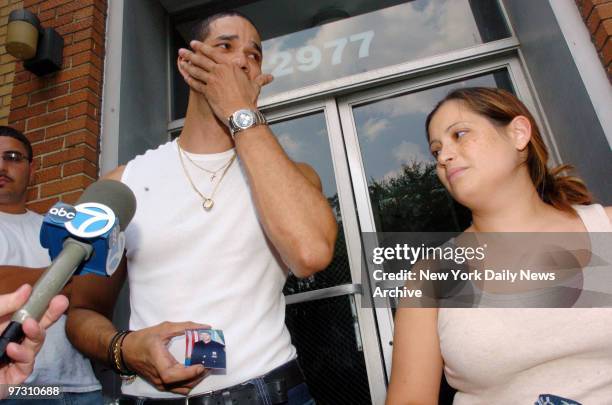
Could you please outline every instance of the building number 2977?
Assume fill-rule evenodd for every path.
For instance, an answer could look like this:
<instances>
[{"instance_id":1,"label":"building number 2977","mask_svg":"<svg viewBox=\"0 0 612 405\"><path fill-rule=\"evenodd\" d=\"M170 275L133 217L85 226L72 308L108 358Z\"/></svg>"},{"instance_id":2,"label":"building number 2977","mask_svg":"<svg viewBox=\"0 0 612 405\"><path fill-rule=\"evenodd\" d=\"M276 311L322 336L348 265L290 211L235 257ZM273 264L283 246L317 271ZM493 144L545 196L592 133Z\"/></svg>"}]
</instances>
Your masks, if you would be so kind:
<instances>
[{"instance_id":1,"label":"building number 2977","mask_svg":"<svg viewBox=\"0 0 612 405\"><path fill-rule=\"evenodd\" d=\"M358 43L358 58L364 58L369 56L371 43L374 37L374 31L367 31L325 42L322 46L311 45L307 45L294 50L277 52L271 55L268 60L269 62L268 68L274 67L271 73L275 78L293 74L296 69L302 72L307 72L315 70L320 66L323 59L323 54L325 51L326 57L325 62L332 66L341 64L345 55L345 49L351 49L350 43Z\"/></svg>"}]
</instances>

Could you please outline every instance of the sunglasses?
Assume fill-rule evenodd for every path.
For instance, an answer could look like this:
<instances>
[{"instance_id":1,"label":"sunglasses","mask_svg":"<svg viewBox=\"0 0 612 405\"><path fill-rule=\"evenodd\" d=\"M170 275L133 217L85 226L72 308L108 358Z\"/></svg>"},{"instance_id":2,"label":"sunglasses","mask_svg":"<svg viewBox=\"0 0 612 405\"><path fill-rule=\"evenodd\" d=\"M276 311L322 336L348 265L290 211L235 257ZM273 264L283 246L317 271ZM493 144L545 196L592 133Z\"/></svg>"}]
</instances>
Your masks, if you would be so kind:
<instances>
[{"instance_id":1,"label":"sunglasses","mask_svg":"<svg viewBox=\"0 0 612 405\"><path fill-rule=\"evenodd\" d=\"M25 160L30 161L30 160L29 156L27 156L17 151L6 151L1 154L1 157L4 162L13 163L19 163Z\"/></svg>"}]
</instances>

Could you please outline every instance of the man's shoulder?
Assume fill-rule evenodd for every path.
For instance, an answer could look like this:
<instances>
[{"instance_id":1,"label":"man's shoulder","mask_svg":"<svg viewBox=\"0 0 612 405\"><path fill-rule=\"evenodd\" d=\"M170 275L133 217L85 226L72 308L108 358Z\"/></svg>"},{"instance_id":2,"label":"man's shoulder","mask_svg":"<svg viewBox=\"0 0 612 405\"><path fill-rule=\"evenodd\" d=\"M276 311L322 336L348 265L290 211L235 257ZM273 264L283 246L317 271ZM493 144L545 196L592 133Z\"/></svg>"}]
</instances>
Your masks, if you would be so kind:
<instances>
[{"instance_id":1,"label":"man's shoulder","mask_svg":"<svg viewBox=\"0 0 612 405\"><path fill-rule=\"evenodd\" d=\"M104 175L103 178L119 181L123 181L124 177L133 171L135 166L138 168L143 167L147 171L153 170L159 166L159 160L165 160L173 151L173 141L169 141L163 144L162 144L155 148L150 149L141 154L137 155L126 164L117 167Z\"/></svg>"},{"instance_id":2,"label":"man's shoulder","mask_svg":"<svg viewBox=\"0 0 612 405\"><path fill-rule=\"evenodd\" d=\"M175 145L175 141L169 141L147 150L143 153L136 155L128 164L132 163L137 161L150 159L168 155L169 154L177 154L178 152Z\"/></svg>"},{"instance_id":3,"label":"man's shoulder","mask_svg":"<svg viewBox=\"0 0 612 405\"><path fill-rule=\"evenodd\" d=\"M31 227L38 228L42 225L43 219L43 215L37 212L27 209L26 210L25 214L13 215L8 214L3 217L6 220L2 221L0 219L0 225L3 225L8 228L14 227L25 228Z\"/></svg>"},{"instance_id":4,"label":"man's shoulder","mask_svg":"<svg viewBox=\"0 0 612 405\"><path fill-rule=\"evenodd\" d=\"M170 141L148 150L143 153L136 156L125 165L125 173L131 172L135 167L149 171L163 168L163 164L169 159L178 158L178 151L176 148L174 141Z\"/></svg>"},{"instance_id":5,"label":"man's shoulder","mask_svg":"<svg viewBox=\"0 0 612 405\"><path fill-rule=\"evenodd\" d=\"M27 210L26 213L13 218L9 221L0 221L0 246L5 248L0 250L0 264L7 265L13 265L36 268L45 267L49 265L49 256L47 250L40 245L39 237L43 219L43 216L33 211Z\"/></svg>"},{"instance_id":6,"label":"man's shoulder","mask_svg":"<svg viewBox=\"0 0 612 405\"><path fill-rule=\"evenodd\" d=\"M126 165L122 165L118 167L107 173L103 176L102 177L103 179L121 181L124 172L126 167Z\"/></svg>"},{"instance_id":7,"label":"man's shoulder","mask_svg":"<svg viewBox=\"0 0 612 405\"><path fill-rule=\"evenodd\" d=\"M44 216L41 214L35 211L30 210L28 209L26 213L30 219L38 221L42 221Z\"/></svg>"},{"instance_id":8,"label":"man's shoulder","mask_svg":"<svg viewBox=\"0 0 612 405\"><path fill-rule=\"evenodd\" d=\"M42 227L44 216L37 212L36 212L29 210L27 212L28 217L27 221L28 225L35 229L37 233L39 232L41 227Z\"/></svg>"}]
</instances>

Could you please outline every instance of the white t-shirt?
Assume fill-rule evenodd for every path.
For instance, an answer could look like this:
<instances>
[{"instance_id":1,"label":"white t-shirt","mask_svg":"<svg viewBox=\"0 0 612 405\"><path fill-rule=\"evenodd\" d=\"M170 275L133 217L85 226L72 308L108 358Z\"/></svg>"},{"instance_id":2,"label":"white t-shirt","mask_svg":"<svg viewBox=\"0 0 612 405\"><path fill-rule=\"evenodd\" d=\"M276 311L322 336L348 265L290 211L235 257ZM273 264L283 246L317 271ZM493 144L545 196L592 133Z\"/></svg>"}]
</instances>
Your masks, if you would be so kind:
<instances>
[{"instance_id":1,"label":"white t-shirt","mask_svg":"<svg viewBox=\"0 0 612 405\"><path fill-rule=\"evenodd\" d=\"M62 315L59 320L46 331L45 341L36 358L34 370L25 383L39 385L61 385L64 392L88 392L102 389L93 372L90 362L84 357L71 345L66 336L65 331L66 316ZM50 263L48 252L40 244L39 236L43 217L31 211L24 214L9 214L0 212L0 265L8 265L35 268L47 267Z\"/></svg>"},{"instance_id":2,"label":"white t-shirt","mask_svg":"<svg viewBox=\"0 0 612 405\"><path fill-rule=\"evenodd\" d=\"M231 386L261 375L295 358L296 352L285 324L285 303L282 291L287 275L286 270L267 239L258 218L243 168L238 157L229 169L214 194L214 206L209 212L202 209L202 200L192 188L180 164L176 142L170 142L129 162L121 179L132 189L137 199L136 214L126 230L126 240L131 311L130 328L136 330L156 325L164 321L192 321L207 324L223 331L225 336L227 367L226 372L209 375L191 391L192 395ZM124 383L122 389L125 394L149 397L176 397L173 393L161 392L140 377L132 383ZM183 159L193 181L204 195L210 196L220 174L211 182L210 175ZM223 166L231 157L235 150L205 155L189 155L199 166L213 170ZM185 335L172 339L169 350L180 364L185 360Z\"/></svg>"}]
</instances>

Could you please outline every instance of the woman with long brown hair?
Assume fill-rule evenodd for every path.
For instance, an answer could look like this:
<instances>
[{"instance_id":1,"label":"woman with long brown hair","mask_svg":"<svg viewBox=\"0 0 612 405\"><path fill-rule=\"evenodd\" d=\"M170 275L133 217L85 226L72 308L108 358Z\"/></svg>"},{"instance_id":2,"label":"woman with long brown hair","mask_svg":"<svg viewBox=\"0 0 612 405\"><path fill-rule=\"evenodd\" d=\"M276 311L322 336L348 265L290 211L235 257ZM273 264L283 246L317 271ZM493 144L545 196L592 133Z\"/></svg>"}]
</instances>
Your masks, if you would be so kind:
<instances>
[{"instance_id":1,"label":"woman with long brown hair","mask_svg":"<svg viewBox=\"0 0 612 405\"><path fill-rule=\"evenodd\" d=\"M459 308L399 308L396 313L393 364L387 404L437 404L443 369L450 386L457 389L453 404L532 404L547 400L551 403L603 404L612 401L612 309L506 308L463 309ZM548 153L534 118L521 101L507 91L489 88L463 88L453 91L436 106L427 118L426 127L431 152L437 162L437 174L443 185L456 200L471 210L473 224L464 232L612 232L612 208L594 204L591 196L581 179L563 174L571 167L565 165L551 170L547 168Z\"/></svg>"}]
</instances>

